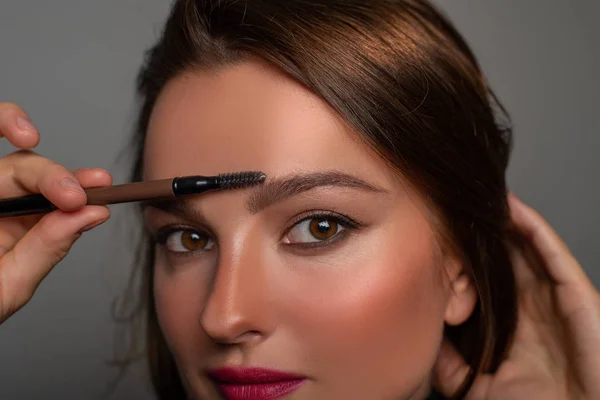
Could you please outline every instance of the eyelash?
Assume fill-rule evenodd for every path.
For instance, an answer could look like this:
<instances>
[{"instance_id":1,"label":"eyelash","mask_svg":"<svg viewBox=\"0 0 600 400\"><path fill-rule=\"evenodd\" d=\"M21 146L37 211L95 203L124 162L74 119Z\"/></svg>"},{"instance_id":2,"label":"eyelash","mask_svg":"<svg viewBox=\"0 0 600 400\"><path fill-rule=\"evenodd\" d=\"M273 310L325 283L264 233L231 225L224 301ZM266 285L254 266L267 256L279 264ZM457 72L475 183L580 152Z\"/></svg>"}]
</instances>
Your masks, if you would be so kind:
<instances>
[{"instance_id":1,"label":"eyelash","mask_svg":"<svg viewBox=\"0 0 600 400\"><path fill-rule=\"evenodd\" d=\"M292 222L284 229L284 233L280 236L280 242L295 227L305 221L315 219L321 219L331 221L341 225L342 230L334 235L333 238L320 241L303 243L285 243L284 246L301 250L309 250L327 247L342 240L351 233L363 227L364 224L339 213L329 211L311 210L303 213L294 218ZM167 240L171 234L178 232L192 232L204 235L216 242L213 235L209 234L204 230L184 225L168 225L159 229L155 232L151 233L152 241L156 244L166 247ZM200 253L205 253L212 250L197 250L199 251L180 252L168 251L173 257L182 258L196 256Z\"/></svg>"}]
</instances>

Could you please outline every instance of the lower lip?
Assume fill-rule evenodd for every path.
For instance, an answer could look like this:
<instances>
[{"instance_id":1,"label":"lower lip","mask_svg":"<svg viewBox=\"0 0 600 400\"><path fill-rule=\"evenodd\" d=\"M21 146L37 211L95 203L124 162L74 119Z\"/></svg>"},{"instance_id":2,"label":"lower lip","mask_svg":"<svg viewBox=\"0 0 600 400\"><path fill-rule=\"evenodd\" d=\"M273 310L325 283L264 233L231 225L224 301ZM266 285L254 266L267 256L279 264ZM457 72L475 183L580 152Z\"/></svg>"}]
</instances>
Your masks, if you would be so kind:
<instances>
[{"instance_id":1,"label":"lower lip","mask_svg":"<svg viewBox=\"0 0 600 400\"><path fill-rule=\"evenodd\" d=\"M227 400L270 400L279 398L288 394L298 389L305 379L299 379L297 380L292 380L276 382L249 384L236 384L218 383L218 386Z\"/></svg>"}]
</instances>

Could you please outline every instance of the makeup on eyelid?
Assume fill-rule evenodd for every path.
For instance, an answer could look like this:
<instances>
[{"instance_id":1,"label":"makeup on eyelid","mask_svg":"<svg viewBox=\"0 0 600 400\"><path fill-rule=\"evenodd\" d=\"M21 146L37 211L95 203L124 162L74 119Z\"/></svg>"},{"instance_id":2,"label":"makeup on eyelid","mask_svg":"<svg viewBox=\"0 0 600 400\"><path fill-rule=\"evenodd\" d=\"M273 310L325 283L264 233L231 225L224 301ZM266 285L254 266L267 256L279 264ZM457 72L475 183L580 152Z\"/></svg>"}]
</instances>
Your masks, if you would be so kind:
<instances>
[{"instance_id":1,"label":"makeup on eyelid","mask_svg":"<svg viewBox=\"0 0 600 400\"><path fill-rule=\"evenodd\" d=\"M299 214L284 228L280 242L288 247L293 247L311 249L322 248L330 246L337 242L342 240L352 232L362 228L362 224L345 215L329 211L319 211L315 210ZM155 242L165 248L171 253L185 253L204 252L212 250L218 239L200 228L196 228L179 224L167 224L150 232ZM178 245L180 239L182 249L172 249Z\"/></svg>"},{"instance_id":2,"label":"makeup on eyelid","mask_svg":"<svg viewBox=\"0 0 600 400\"><path fill-rule=\"evenodd\" d=\"M371 227L375 227L384 220L390 209L394 198L381 191L367 191L353 188L339 187L319 187L287 198L264 209L254 217L248 210L247 217L250 224L256 223L259 229L254 232L265 236L265 240L270 240L281 245L283 251L302 256L324 255L350 243L350 236L356 236L358 240ZM217 247L220 240L229 240L235 232L228 230L227 238L216 235L220 231L218 217L204 214L200 202L196 203L190 199L181 199L175 204L149 204L148 210L160 211L146 214L146 220L150 232L154 233L163 227L169 225L176 225L187 231L205 234L213 239ZM336 234L324 240L315 240L306 230L298 230L297 225L310 218L318 220L327 220L336 224L338 228ZM168 252L174 260L192 259L209 250L198 249L195 255L185 252L174 254ZM242 220L238 224L237 230L246 223ZM238 196L242 202L246 196ZM192 217L180 215L184 213Z\"/></svg>"}]
</instances>

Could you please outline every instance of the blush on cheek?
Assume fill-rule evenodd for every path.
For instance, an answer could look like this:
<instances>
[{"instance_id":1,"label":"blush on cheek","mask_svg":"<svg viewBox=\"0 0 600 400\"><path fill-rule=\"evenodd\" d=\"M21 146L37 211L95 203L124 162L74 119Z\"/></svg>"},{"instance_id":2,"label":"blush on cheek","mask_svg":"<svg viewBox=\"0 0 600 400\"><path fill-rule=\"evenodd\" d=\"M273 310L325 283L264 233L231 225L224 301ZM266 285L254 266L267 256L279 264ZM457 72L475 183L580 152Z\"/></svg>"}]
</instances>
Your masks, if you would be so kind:
<instances>
[{"instance_id":1,"label":"blush on cheek","mask_svg":"<svg viewBox=\"0 0 600 400\"><path fill-rule=\"evenodd\" d=\"M348 363L355 366L357 374L375 386L396 386L400 389L408 389L423 378L427 373L441 338L443 322L439 308L428 296L434 289L426 274L407 273L400 279L387 279L386 281L372 282L372 286L358 288L360 295L348 299L346 303L339 302L329 317L335 322L338 337L343 338L333 346L340 346L331 357L340 357L343 353L349 357ZM422 270L432 267L421 265Z\"/></svg>"},{"instance_id":2,"label":"blush on cheek","mask_svg":"<svg viewBox=\"0 0 600 400\"><path fill-rule=\"evenodd\" d=\"M427 378L434 363L443 333L444 298L440 282L436 277L438 267L434 253L434 242L431 235L424 233L421 237L412 230L412 240L407 236L401 247L382 237L375 238L376 245L362 244L371 248L344 265L322 270L312 278L306 276L300 281L296 281L297 292L294 296L301 296L303 291L302 307L295 306L296 330L302 332L301 340L313 359L319 361L318 374L340 388L348 387L348 382L355 382L351 389L373 394L397 393L408 393ZM401 236L387 236L396 240ZM385 252L380 249L394 249Z\"/></svg>"}]
</instances>

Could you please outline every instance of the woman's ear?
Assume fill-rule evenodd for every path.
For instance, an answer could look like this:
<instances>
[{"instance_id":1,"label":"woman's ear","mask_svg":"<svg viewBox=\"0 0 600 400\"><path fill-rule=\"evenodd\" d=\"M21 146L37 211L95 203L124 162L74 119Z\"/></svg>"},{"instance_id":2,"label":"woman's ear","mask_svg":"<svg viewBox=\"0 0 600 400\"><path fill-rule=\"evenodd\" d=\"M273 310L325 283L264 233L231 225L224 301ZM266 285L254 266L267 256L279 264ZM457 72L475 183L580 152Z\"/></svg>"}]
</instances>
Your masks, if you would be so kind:
<instances>
[{"instance_id":1,"label":"woman's ear","mask_svg":"<svg viewBox=\"0 0 600 400\"><path fill-rule=\"evenodd\" d=\"M474 282L466 272L461 262L456 259L448 260L449 264L446 269L448 279L447 284L447 301L444 319L447 325L459 325L466 321L472 313L477 302L478 297L476 288Z\"/></svg>"}]
</instances>

